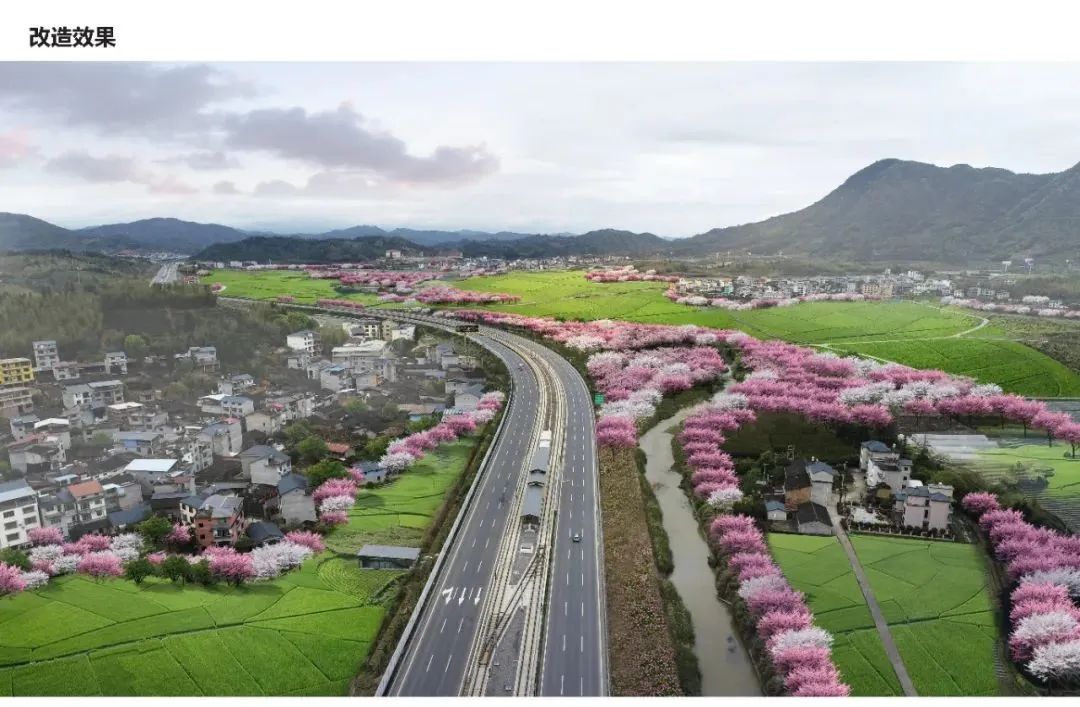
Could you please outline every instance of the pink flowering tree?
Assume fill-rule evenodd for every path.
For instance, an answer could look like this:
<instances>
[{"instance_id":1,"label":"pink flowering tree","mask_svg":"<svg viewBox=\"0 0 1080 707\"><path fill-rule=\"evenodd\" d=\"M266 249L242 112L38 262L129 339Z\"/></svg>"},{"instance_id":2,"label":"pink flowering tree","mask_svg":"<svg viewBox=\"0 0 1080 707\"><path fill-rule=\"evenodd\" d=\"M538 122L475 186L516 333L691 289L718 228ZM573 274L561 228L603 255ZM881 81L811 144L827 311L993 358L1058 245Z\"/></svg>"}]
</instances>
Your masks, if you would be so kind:
<instances>
[{"instance_id":1,"label":"pink flowering tree","mask_svg":"<svg viewBox=\"0 0 1080 707\"><path fill-rule=\"evenodd\" d=\"M62 544L64 540L62 531L58 528L54 527L37 527L28 531L28 537L32 544L36 546L53 545L58 545Z\"/></svg>"}]
</instances>

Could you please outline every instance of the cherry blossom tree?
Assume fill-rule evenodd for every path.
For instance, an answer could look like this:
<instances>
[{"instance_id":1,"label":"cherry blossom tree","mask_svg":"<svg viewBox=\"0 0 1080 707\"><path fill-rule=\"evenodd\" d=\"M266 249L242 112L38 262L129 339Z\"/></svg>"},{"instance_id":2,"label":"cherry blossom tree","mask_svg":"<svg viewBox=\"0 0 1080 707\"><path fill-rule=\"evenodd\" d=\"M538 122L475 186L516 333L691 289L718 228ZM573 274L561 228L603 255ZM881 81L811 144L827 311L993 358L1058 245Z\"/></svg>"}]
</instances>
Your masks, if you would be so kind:
<instances>
[{"instance_id":1,"label":"cherry blossom tree","mask_svg":"<svg viewBox=\"0 0 1080 707\"><path fill-rule=\"evenodd\" d=\"M33 545L37 546L50 545L58 545L62 544L64 540L62 531L58 528L54 527L39 527L28 530L28 535L29 539Z\"/></svg>"}]
</instances>

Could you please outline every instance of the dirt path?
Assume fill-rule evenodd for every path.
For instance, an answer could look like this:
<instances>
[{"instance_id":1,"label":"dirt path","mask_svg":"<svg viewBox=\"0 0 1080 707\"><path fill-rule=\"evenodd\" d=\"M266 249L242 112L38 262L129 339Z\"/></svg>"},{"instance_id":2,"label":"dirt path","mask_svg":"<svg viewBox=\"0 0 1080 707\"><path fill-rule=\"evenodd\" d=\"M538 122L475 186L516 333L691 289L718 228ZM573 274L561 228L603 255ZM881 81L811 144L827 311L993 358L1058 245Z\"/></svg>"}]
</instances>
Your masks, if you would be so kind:
<instances>
[{"instance_id":1,"label":"dirt path","mask_svg":"<svg viewBox=\"0 0 1080 707\"><path fill-rule=\"evenodd\" d=\"M898 679L905 696L919 696L913 684L893 639L890 630L859 560L847 535L840 523L839 515L833 514L832 523L837 536L848 557L856 578L879 633L887 656Z\"/></svg>"}]
</instances>

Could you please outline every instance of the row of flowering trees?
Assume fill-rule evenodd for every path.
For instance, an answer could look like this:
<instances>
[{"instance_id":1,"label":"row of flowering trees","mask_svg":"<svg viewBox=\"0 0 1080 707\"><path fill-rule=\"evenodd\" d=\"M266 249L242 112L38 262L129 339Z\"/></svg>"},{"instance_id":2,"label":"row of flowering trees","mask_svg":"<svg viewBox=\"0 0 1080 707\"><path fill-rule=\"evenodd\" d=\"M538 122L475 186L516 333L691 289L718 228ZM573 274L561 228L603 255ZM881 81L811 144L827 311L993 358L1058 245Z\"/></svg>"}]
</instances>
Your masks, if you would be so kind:
<instances>
[{"instance_id":1,"label":"row of flowering trees","mask_svg":"<svg viewBox=\"0 0 1080 707\"><path fill-rule=\"evenodd\" d=\"M665 282L671 283L678 282L680 277L676 275L658 275L654 269L650 269L643 272L638 271L634 266L626 266L617 268L587 271L584 276L588 281L599 283L628 282L634 281Z\"/></svg>"},{"instance_id":2,"label":"row of flowering trees","mask_svg":"<svg viewBox=\"0 0 1080 707\"><path fill-rule=\"evenodd\" d=\"M735 300L723 297L713 298L697 295L680 295L675 288L669 288L664 294L670 301L680 304L697 307L712 307L735 311L745 311L777 307L788 307L807 302L831 302L835 301L852 302L857 302L880 299L879 297L853 293L838 293L832 294L822 293L786 298L755 298L747 300Z\"/></svg>"},{"instance_id":3,"label":"row of flowering trees","mask_svg":"<svg viewBox=\"0 0 1080 707\"><path fill-rule=\"evenodd\" d=\"M412 294L398 292L381 294L378 298L379 302L390 303L427 304L431 305L444 304L454 305L512 303L520 300L519 296L500 293L491 293L460 290L445 286L437 285L422 289Z\"/></svg>"},{"instance_id":4,"label":"row of flowering trees","mask_svg":"<svg viewBox=\"0 0 1080 707\"><path fill-rule=\"evenodd\" d=\"M1056 318L1080 319L1080 309L1053 308L1046 306L1050 298L1024 297L1025 303L1021 304L1003 303L986 303L976 299L947 296L941 298L941 304L966 308L984 312L995 312Z\"/></svg>"},{"instance_id":5,"label":"row of flowering trees","mask_svg":"<svg viewBox=\"0 0 1080 707\"><path fill-rule=\"evenodd\" d=\"M340 309L354 311L358 311L364 309L365 305L356 301L344 299L317 299L316 305L323 308Z\"/></svg>"},{"instance_id":6,"label":"row of flowering trees","mask_svg":"<svg viewBox=\"0 0 1080 707\"><path fill-rule=\"evenodd\" d=\"M1009 579L1014 582L1010 596L1009 620L1011 627L1009 646L1011 657L1035 677L1050 684L1074 686L1080 682L1080 610L1075 601L1080 595L1080 537L1062 534L1027 523L1019 511L1001 508L996 495L986 492L968 493L962 500L963 507L977 517L993 548L996 558L1005 565Z\"/></svg>"},{"instance_id":7,"label":"row of flowering trees","mask_svg":"<svg viewBox=\"0 0 1080 707\"><path fill-rule=\"evenodd\" d=\"M476 410L447 416L438 424L422 432L417 432L392 442L379 461L379 466L393 473L401 473L417 461L423 458L426 453L444 443L453 442L461 436L472 432L478 427L491 421L505 402L505 394L500 391L492 391L482 395ZM349 478L333 478L326 481L313 491L313 497L322 525L330 527L347 523L349 510L354 506L359 488L364 482L364 473L358 468L349 468Z\"/></svg>"},{"instance_id":8,"label":"row of flowering trees","mask_svg":"<svg viewBox=\"0 0 1080 707\"><path fill-rule=\"evenodd\" d=\"M655 407L664 395L687 390L699 384L719 379L728 368L717 349L706 346L658 347L647 352L628 352L606 351L593 354L588 360L586 366L597 390L604 394L606 403L600 408L597 433L600 444L635 447L637 423L655 414Z\"/></svg>"},{"instance_id":9,"label":"row of flowering trees","mask_svg":"<svg viewBox=\"0 0 1080 707\"><path fill-rule=\"evenodd\" d=\"M456 311L456 318L522 328L581 352L615 352L625 356L632 351L670 346L708 347L724 343L739 353L742 364L751 371L743 380L728 387L728 392L744 394L749 408L756 412L792 412L826 424L853 424L879 428L889 426L897 415L921 417L944 416L959 419L994 418L1045 431L1049 439L1069 441L1075 454L1080 443L1080 426L1066 413L1052 411L1045 403L1002 392L998 385L983 384L938 370L923 370L854 357L843 357L780 341L760 341L742 332L694 326L651 325L609 321L569 322L497 312ZM607 443L633 445L628 415L603 415L597 429ZM592 359L597 373L607 377L616 367L614 356ZM655 393L643 393L627 406L655 403ZM625 385L614 390L630 390Z\"/></svg>"},{"instance_id":10,"label":"row of flowering trees","mask_svg":"<svg viewBox=\"0 0 1080 707\"><path fill-rule=\"evenodd\" d=\"M849 686L844 684L831 656L832 635L814 624L813 616L805 601L805 596L791 587L769 554L764 537L752 517L741 515L720 515L714 519L710 527L710 540L738 585L737 595L745 604L759 637L764 644L771 664L783 681L786 692L794 696L846 696L850 694Z\"/></svg>"}]
</instances>

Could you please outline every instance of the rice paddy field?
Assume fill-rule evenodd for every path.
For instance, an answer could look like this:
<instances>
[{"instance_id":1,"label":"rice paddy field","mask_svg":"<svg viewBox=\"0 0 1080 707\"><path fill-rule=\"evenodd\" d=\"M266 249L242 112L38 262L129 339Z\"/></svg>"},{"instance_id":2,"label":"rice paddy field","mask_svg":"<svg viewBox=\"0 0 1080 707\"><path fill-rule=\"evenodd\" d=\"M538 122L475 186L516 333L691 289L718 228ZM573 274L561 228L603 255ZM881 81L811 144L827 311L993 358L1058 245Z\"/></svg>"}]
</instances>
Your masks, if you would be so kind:
<instances>
[{"instance_id":1,"label":"rice paddy field","mask_svg":"<svg viewBox=\"0 0 1080 707\"><path fill-rule=\"evenodd\" d=\"M996 629L981 558L975 545L853 535L852 541L918 693L925 696L998 695L998 684L994 669ZM898 695L902 693L847 558L836 538L770 533L769 541L773 554L793 586L805 593L818 623L835 635L834 658L855 695Z\"/></svg>"},{"instance_id":2,"label":"rice paddy field","mask_svg":"<svg viewBox=\"0 0 1080 707\"><path fill-rule=\"evenodd\" d=\"M1080 375L1039 351L1009 337L1007 330L994 325L978 328L982 318L966 311L911 302L817 302L788 307L738 312L708 308L693 308L671 302L662 296L666 284L650 282L594 283L584 279L582 271L547 271L479 277L448 283L462 289L518 295L522 300L511 304L490 305L486 308L532 316L548 316L575 319L612 319L661 324L686 324L739 329L759 338L778 338L802 344L825 347L841 353L854 353L922 368L932 367L998 384L1008 391L1035 397L1080 397ZM358 293L339 295L330 280L313 280L303 272L216 270L203 281L225 284L225 295L269 300L286 293L307 304L321 298L343 297L381 307L375 295Z\"/></svg>"},{"instance_id":3,"label":"rice paddy field","mask_svg":"<svg viewBox=\"0 0 1080 707\"><path fill-rule=\"evenodd\" d=\"M1019 443L1015 440L1003 440L998 448L979 451L977 460L972 464L973 468L990 477L1008 476L1014 479L1017 474L1029 479L1043 478L1046 482L1046 487L1032 494L1043 507L1060 518L1075 532L1080 528L1080 459L1072 459L1065 456L1070 450L1069 444L1058 441L1051 446L1031 438L1029 443Z\"/></svg>"},{"instance_id":4,"label":"rice paddy field","mask_svg":"<svg viewBox=\"0 0 1080 707\"><path fill-rule=\"evenodd\" d=\"M449 489L464 471L475 440L464 438L431 451L391 484L364 491L358 495L356 504L349 512L349 522L337 529L326 538L328 549L340 553L354 553L365 544L381 544L418 547L426 529L431 522Z\"/></svg>"},{"instance_id":5,"label":"rice paddy field","mask_svg":"<svg viewBox=\"0 0 1080 707\"><path fill-rule=\"evenodd\" d=\"M324 554L306 562L303 567L274 581L239 587L180 586L152 577L139 586L125 580L95 580L75 575L59 578L45 587L0 601L0 696L104 695L343 695L365 658L385 615L380 597L399 572L359 569L354 560Z\"/></svg>"},{"instance_id":6,"label":"rice paddy field","mask_svg":"<svg viewBox=\"0 0 1080 707\"><path fill-rule=\"evenodd\" d=\"M997 633L985 572L984 560L977 545L899 538L853 535L851 540L917 691L922 696L987 696L1000 694L995 669L995 652Z\"/></svg>"},{"instance_id":7,"label":"rice paddy field","mask_svg":"<svg viewBox=\"0 0 1080 707\"><path fill-rule=\"evenodd\" d=\"M771 552L793 587L805 593L818 625L832 633L835 639L833 650L834 660L855 696L890 696L902 694L899 683L885 653L882 643L846 555L835 537L771 533L768 537Z\"/></svg>"},{"instance_id":8,"label":"rice paddy field","mask_svg":"<svg viewBox=\"0 0 1080 707\"><path fill-rule=\"evenodd\" d=\"M474 440L463 439L436 449L392 483L362 492L347 524L327 536L328 551L276 580L233 587L180 586L152 577L141 586L125 580L95 581L84 576L65 576L40 589L0 600L0 696L99 695L343 695L365 659L386 615L384 604L402 570L360 570L353 555L364 543L378 543L417 546L449 489L465 469Z\"/></svg>"}]
</instances>

